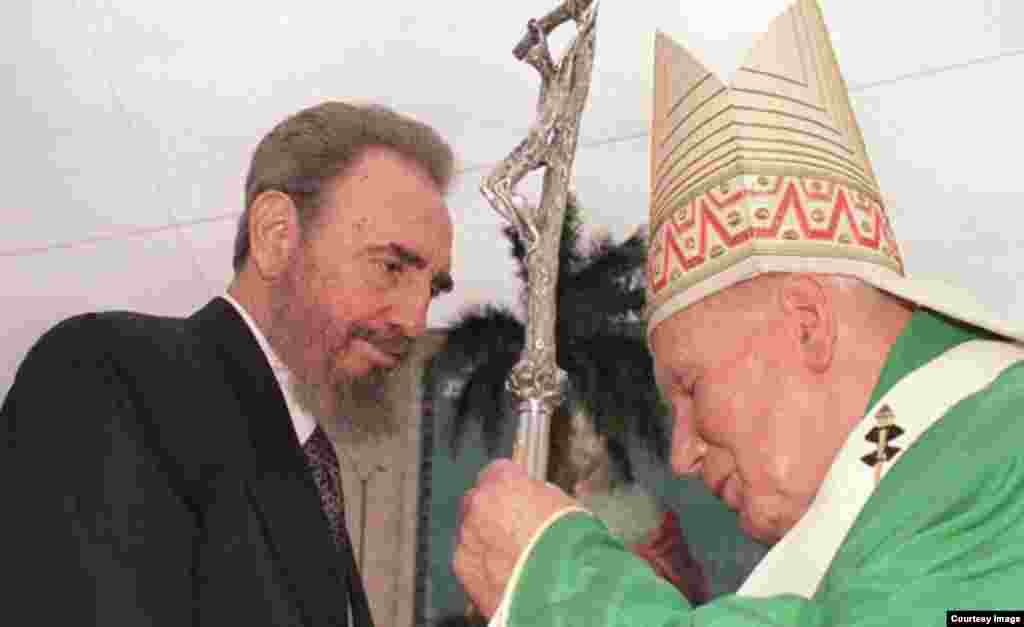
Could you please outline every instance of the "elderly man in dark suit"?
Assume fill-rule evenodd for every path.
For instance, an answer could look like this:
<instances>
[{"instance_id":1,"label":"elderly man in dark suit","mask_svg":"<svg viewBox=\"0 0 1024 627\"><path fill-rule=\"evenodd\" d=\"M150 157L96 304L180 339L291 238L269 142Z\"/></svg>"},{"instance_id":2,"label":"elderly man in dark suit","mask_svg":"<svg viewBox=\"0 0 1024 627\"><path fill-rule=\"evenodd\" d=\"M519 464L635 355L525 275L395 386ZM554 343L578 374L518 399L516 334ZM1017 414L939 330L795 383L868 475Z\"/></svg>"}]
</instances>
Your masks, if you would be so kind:
<instances>
[{"instance_id":1,"label":"elderly man in dark suit","mask_svg":"<svg viewBox=\"0 0 1024 627\"><path fill-rule=\"evenodd\" d=\"M288 117L266 136L255 151L246 184L246 204L235 249L235 277L227 292L184 320L133 313L91 313L63 321L39 339L22 364L0 412L5 433L4 476L12 483L6 501L4 544L5 614L39 625L165 626L204 625L288 626L373 625L348 538L333 448L296 390L303 386L330 392L397 365L425 326L427 309L434 296L451 289L452 223L444 200L453 172L453 151L432 128L381 107L326 103Z\"/></svg>"}]
</instances>

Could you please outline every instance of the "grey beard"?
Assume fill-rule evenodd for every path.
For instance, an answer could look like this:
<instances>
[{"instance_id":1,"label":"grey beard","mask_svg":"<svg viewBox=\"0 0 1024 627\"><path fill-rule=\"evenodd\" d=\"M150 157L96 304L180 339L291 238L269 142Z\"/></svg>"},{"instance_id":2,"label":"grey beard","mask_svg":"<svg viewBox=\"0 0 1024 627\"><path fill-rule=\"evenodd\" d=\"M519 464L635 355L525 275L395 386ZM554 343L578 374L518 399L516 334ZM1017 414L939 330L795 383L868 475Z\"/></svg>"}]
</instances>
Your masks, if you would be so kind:
<instances>
[{"instance_id":1,"label":"grey beard","mask_svg":"<svg viewBox=\"0 0 1024 627\"><path fill-rule=\"evenodd\" d=\"M366 376L341 382L313 384L303 382L296 378L290 382L290 391L299 405L315 417L318 423L344 441L355 443L386 439L398 432L400 421L390 387L389 373L382 371L374 371Z\"/></svg>"},{"instance_id":2,"label":"grey beard","mask_svg":"<svg viewBox=\"0 0 1024 627\"><path fill-rule=\"evenodd\" d=\"M388 371L374 370L362 377L339 379L329 373L298 372L293 369L290 391L299 405L313 416L325 429L350 442L384 439L398 432L399 424ZM312 342L320 342L323 349L347 350L347 346L335 347L336 339L330 336L329 328L313 329L315 317L311 311L302 311L302 286L320 273L303 258L295 261L275 292L275 302L272 307L270 327L267 334L270 344L284 354L302 355ZM402 337L381 337L371 330L356 324L349 332L349 339L360 338L375 344L388 353L406 355L412 347L412 340ZM333 350L327 360L327 368L333 361ZM305 333L291 333L292 329L302 329Z\"/></svg>"}]
</instances>

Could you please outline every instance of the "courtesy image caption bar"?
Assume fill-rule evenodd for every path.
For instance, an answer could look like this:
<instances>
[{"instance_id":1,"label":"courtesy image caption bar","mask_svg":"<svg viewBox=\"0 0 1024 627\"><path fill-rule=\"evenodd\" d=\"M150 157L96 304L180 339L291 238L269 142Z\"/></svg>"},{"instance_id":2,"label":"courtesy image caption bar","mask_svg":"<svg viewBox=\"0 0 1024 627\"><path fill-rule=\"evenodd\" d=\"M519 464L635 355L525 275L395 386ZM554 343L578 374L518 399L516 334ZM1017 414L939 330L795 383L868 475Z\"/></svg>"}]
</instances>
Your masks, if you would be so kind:
<instances>
[{"instance_id":1,"label":"courtesy image caption bar","mask_svg":"<svg viewBox=\"0 0 1024 627\"><path fill-rule=\"evenodd\" d=\"M1024 625L1024 610L947 610L947 627L971 625Z\"/></svg>"}]
</instances>

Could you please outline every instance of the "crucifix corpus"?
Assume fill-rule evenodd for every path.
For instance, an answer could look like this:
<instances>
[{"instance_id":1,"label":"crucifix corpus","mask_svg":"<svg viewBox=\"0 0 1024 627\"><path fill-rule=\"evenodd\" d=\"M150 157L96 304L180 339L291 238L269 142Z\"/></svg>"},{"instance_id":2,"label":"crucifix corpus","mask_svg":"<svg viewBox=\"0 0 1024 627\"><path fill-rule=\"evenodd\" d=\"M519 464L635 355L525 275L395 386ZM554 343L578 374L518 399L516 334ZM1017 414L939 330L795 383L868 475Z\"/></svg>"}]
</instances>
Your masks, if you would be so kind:
<instances>
[{"instance_id":1,"label":"crucifix corpus","mask_svg":"<svg viewBox=\"0 0 1024 627\"><path fill-rule=\"evenodd\" d=\"M557 8L541 18L528 21L526 34L513 50L515 57L536 69L541 80L536 117L527 135L481 184L481 192L495 210L517 229L526 247L527 289L526 339L522 356L508 377L507 388L515 398L518 427L513 458L525 467L530 477L542 480L546 478L551 417L561 401L567 374L557 364L555 328L559 248L566 205L576 201L571 181L581 116L589 92L595 49L595 31L598 1L592 0L563 0ZM571 20L577 25L577 34L557 64L553 61L546 38L554 29ZM530 206L516 190L518 184L528 173L544 167L542 195L538 206Z\"/></svg>"}]
</instances>

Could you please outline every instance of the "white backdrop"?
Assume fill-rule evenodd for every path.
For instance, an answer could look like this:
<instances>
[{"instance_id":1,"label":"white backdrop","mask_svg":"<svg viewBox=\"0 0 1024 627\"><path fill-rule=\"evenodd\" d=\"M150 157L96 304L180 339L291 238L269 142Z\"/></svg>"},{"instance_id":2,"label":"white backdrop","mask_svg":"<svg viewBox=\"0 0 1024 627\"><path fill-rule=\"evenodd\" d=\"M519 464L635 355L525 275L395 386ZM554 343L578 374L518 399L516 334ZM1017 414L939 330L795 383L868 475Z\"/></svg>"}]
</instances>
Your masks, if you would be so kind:
<instances>
[{"instance_id":1,"label":"white backdrop","mask_svg":"<svg viewBox=\"0 0 1024 627\"><path fill-rule=\"evenodd\" d=\"M231 247L249 152L275 122L298 109L328 98L376 100L429 121L454 143L464 170L450 201L457 226L455 292L435 305L430 323L440 326L467 302L514 300L516 285L504 246L497 248L499 221L476 191L480 176L519 140L530 120L537 87L533 72L510 56L527 20L555 7L557 0L478 0L362 2L297 0L287 3L180 0L14 0L5 4L0 33L4 103L3 193L0 197L0 397L6 394L18 362L41 332L65 316L96 309L135 309L185 316L221 291L230 277ZM966 283L990 306L1011 318L1024 314L1016 284L1024 277L1024 200L1017 151L1024 142L1018 111L1024 94L1024 4L1017 0L821 0L910 272ZM787 3L782 0L602 0L594 83L577 164L577 187L590 225L622 236L647 219L647 139L653 31L659 27L696 52L725 78L740 64L752 40Z\"/></svg>"}]
</instances>

